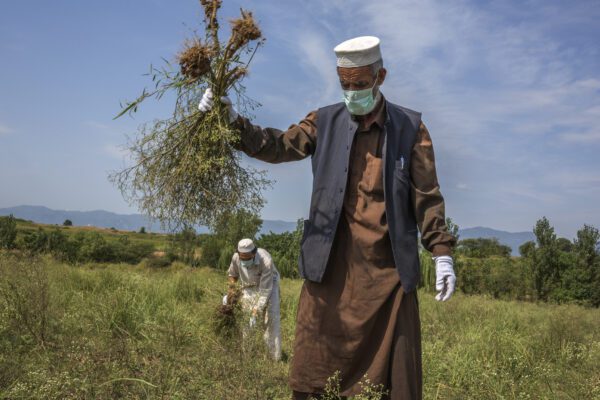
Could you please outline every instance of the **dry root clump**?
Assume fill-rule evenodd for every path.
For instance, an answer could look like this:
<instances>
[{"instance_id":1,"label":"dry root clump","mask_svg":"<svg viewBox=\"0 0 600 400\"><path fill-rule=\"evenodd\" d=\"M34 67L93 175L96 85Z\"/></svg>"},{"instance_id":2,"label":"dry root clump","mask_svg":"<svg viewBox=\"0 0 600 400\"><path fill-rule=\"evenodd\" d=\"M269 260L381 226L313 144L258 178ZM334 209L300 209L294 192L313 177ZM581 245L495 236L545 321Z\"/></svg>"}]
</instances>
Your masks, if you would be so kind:
<instances>
[{"instance_id":1,"label":"dry root clump","mask_svg":"<svg viewBox=\"0 0 600 400\"><path fill-rule=\"evenodd\" d=\"M253 17L252 12L241 10L241 17L231 21L232 29L232 35L230 39L231 41L233 52L246 45L251 41L260 39L262 37L262 33Z\"/></svg>"},{"instance_id":2,"label":"dry root clump","mask_svg":"<svg viewBox=\"0 0 600 400\"><path fill-rule=\"evenodd\" d=\"M211 57L212 53L208 46L203 46L199 40L187 41L184 48L177 56L177 60L180 66L182 75L195 80L199 79L208 73L211 67Z\"/></svg>"}]
</instances>

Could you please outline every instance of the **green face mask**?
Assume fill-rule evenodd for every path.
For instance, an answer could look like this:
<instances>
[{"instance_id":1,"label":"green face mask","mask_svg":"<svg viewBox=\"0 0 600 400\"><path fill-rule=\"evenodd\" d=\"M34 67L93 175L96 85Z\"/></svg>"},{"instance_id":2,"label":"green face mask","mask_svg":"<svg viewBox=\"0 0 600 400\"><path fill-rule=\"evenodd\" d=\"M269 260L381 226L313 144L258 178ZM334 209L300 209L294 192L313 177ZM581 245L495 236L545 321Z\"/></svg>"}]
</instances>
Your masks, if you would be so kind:
<instances>
[{"instance_id":1,"label":"green face mask","mask_svg":"<svg viewBox=\"0 0 600 400\"><path fill-rule=\"evenodd\" d=\"M254 257L253 259L247 260L241 260L240 258L240 262L243 267L248 268L252 267L254 264Z\"/></svg>"},{"instance_id":2,"label":"green face mask","mask_svg":"<svg viewBox=\"0 0 600 400\"><path fill-rule=\"evenodd\" d=\"M375 106L375 99L373 95L373 90L376 85L376 81L375 83L371 88L360 90L344 90L344 100L347 108L351 114L356 115L365 115L372 111Z\"/></svg>"}]
</instances>

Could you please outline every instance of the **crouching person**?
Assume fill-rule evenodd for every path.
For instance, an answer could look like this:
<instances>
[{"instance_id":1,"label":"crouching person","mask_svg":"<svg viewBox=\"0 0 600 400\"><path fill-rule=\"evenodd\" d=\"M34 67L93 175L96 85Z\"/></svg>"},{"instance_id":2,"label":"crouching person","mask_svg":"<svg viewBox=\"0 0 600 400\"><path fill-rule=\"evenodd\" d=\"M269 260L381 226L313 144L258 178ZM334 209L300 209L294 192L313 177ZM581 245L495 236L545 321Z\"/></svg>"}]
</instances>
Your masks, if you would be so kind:
<instances>
[{"instance_id":1,"label":"crouching person","mask_svg":"<svg viewBox=\"0 0 600 400\"><path fill-rule=\"evenodd\" d=\"M250 314L249 326L254 327L257 321L263 321L266 327L264 338L273 359L281 360L280 313L279 275L271 256L265 249L257 248L251 239L242 239L238 244L237 251L233 256L228 272L228 278L230 285L229 296L234 288L230 287L238 282L242 290L241 304L243 310Z\"/></svg>"}]
</instances>

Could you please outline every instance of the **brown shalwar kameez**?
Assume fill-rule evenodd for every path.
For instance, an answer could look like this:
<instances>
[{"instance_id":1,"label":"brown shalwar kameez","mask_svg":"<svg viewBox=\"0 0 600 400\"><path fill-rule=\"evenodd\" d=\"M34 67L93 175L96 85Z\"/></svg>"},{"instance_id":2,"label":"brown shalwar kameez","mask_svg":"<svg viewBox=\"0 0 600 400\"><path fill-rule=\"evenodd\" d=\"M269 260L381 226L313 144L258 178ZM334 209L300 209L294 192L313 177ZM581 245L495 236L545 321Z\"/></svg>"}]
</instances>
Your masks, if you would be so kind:
<instances>
[{"instance_id":1,"label":"brown shalwar kameez","mask_svg":"<svg viewBox=\"0 0 600 400\"><path fill-rule=\"evenodd\" d=\"M294 392L294 398L303 399L310 393L322 393L329 377L340 371L342 394L348 396L358 394L361 389L359 382L366 377L374 384L383 384L393 400L420 399L422 382L421 371L420 325L416 292L404 293L393 259L386 218L383 190L382 151L385 108L383 100L371 114L362 118L353 143L343 212L337 229L325 275L321 283L305 281L300 296L297 316L294 352L290 375L290 386ZM431 140L426 128L422 125L413 150L411 169L413 202L424 246L438 255L449 254L455 239L445 231L444 205L437 182ZM316 141L316 113L312 112L307 118L284 133L270 128L261 129L240 118L242 130L242 149L252 156L270 162L279 162L300 159L312 154Z\"/></svg>"}]
</instances>

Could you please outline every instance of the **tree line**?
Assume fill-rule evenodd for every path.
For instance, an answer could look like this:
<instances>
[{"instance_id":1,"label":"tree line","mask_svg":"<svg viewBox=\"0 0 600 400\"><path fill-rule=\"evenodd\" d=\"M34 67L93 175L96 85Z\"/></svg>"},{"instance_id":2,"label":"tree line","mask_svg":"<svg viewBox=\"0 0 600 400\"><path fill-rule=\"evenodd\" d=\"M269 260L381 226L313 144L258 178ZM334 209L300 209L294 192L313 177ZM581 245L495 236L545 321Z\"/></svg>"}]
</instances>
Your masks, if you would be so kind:
<instances>
[{"instance_id":1,"label":"tree line","mask_svg":"<svg viewBox=\"0 0 600 400\"><path fill-rule=\"evenodd\" d=\"M24 231L21 235L17 235L17 220L11 215L7 217L0 217L0 249L17 250L29 255L48 254L60 261L71 264L90 262L123 263L137 264L145 258L150 256L154 251L154 245L149 243L133 241L126 235L120 235L114 240L107 240L105 236L98 232L93 231L89 232L80 231L72 235L68 235L58 227L44 229L40 227L32 231ZM69 220L65 220L64 226L72 226Z\"/></svg>"},{"instance_id":2,"label":"tree line","mask_svg":"<svg viewBox=\"0 0 600 400\"><path fill-rule=\"evenodd\" d=\"M519 249L520 257L511 257L511 247L502 244L495 238L464 239L459 241L454 251L455 267L458 289L467 294L485 294L497 298L560 303L573 303L596 307L600 307L600 234L597 228L586 224L578 231L574 240L557 236L548 218L544 217L537 221L533 229L535 240L522 244ZM421 285L427 289L433 290L435 285L435 273L430 254L422 250L421 255L422 274ZM447 225L457 233L458 229L449 219Z\"/></svg>"},{"instance_id":3,"label":"tree line","mask_svg":"<svg viewBox=\"0 0 600 400\"><path fill-rule=\"evenodd\" d=\"M600 307L600 234L597 228L586 224L578 231L575 240L558 237L547 218L543 218L537 221L533 229L535 240L522 244L519 249L520 257L513 257L509 246L502 244L496 238L458 239L454 254L458 290L466 294L484 294L495 298L562 303L574 303L596 307ZM228 268L238 240L245 237L253 238L259 247L265 248L273 257L275 263L282 276L295 279L299 278L297 266L303 229L303 221L299 220L293 232L258 234L263 223L259 216L247 211L240 211L221 216L212 234L198 234L190 226L168 237L167 251L160 257L150 257L154 249L152 244L131 242L125 234L115 241L108 241L97 232L80 232L70 238L58 229L50 231L39 229L16 241L16 220L12 217L0 217L0 248L17 248L36 253L48 253L65 262L120 262L137 263L146 258L149 266L160 267L169 265L172 261L179 261L192 266L208 266L223 270ZM421 287L432 292L435 288L435 268L429 252L421 248ZM459 238L458 227L449 217L446 222L450 232Z\"/></svg>"}]
</instances>

